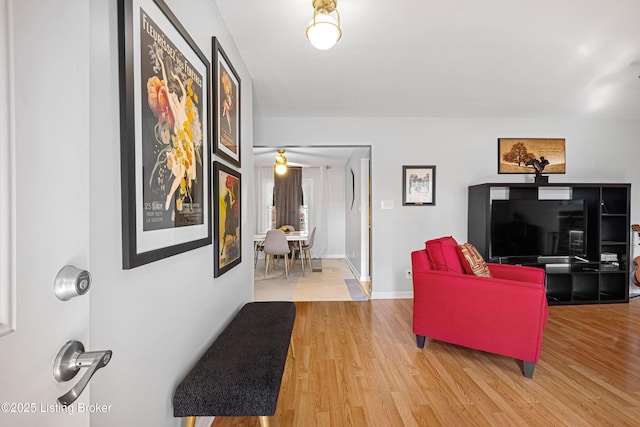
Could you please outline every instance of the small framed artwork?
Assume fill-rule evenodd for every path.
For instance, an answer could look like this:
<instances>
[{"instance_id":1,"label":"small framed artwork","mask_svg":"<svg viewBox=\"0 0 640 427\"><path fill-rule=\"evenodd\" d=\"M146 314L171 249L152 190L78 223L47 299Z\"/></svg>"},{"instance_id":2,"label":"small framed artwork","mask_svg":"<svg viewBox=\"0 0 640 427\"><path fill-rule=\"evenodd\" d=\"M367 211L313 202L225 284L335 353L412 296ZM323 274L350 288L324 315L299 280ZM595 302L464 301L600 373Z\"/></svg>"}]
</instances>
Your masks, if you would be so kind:
<instances>
[{"instance_id":1,"label":"small framed artwork","mask_svg":"<svg viewBox=\"0 0 640 427\"><path fill-rule=\"evenodd\" d=\"M435 205L435 178L436 166L403 166L403 206L418 206Z\"/></svg>"},{"instance_id":2,"label":"small framed artwork","mask_svg":"<svg viewBox=\"0 0 640 427\"><path fill-rule=\"evenodd\" d=\"M557 138L498 138L498 174L539 174L543 172L546 174L562 174L566 173L566 162L565 139Z\"/></svg>"},{"instance_id":3,"label":"small framed artwork","mask_svg":"<svg viewBox=\"0 0 640 427\"><path fill-rule=\"evenodd\" d=\"M215 134L213 144L213 153L229 161L236 166L241 167L240 136L241 100L240 96L241 92L240 79L216 37L212 37L213 59L213 77L214 99L215 108L213 113L215 126Z\"/></svg>"},{"instance_id":4,"label":"small framed artwork","mask_svg":"<svg viewBox=\"0 0 640 427\"><path fill-rule=\"evenodd\" d=\"M220 276L241 262L241 196L240 192L241 186L241 174L219 162L214 162L213 166L214 198L214 225L215 229L214 250L214 277Z\"/></svg>"},{"instance_id":5,"label":"small framed artwork","mask_svg":"<svg viewBox=\"0 0 640 427\"><path fill-rule=\"evenodd\" d=\"M210 75L209 61L165 3L161 0L118 0L120 79L120 105L123 268L129 269L203 246L211 244L209 123Z\"/></svg>"}]
</instances>

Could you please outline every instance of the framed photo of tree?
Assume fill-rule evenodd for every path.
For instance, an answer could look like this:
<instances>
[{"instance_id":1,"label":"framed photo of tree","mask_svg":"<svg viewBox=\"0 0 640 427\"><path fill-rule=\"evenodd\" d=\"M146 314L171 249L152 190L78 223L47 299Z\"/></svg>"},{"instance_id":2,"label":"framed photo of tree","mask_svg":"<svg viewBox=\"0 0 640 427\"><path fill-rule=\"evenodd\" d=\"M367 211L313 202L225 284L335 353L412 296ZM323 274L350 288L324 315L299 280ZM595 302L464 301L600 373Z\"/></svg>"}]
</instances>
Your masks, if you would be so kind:
<instances>
[{"instance_id":1,"label":"framed photo of tree","mask_svg":"<svg viewBox=\"0 0 640 427\"><path fill-rule=\"evenodd\" d=\"M534 174L538 171L547 174L562 174L566 173L566 162L565 139L557 138L498 138L498 174Z\"/></svg>"}]
</instances>

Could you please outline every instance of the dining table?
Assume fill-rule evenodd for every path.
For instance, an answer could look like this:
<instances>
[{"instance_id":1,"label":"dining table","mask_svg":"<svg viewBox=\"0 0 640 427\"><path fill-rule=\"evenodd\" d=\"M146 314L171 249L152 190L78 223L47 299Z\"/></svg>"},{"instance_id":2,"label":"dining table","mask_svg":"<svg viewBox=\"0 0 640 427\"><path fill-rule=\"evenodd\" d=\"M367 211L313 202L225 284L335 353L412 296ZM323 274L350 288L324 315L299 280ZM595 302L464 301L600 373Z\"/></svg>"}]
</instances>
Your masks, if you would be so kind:
<instances>
[{"instance_id":1,"label":"dining table","mask_svg":"<svg viewBox=\"0 0 640 427\"><path fill-rule=\"evenodd\" d=\"M303 247L303 242L307 241L309 237L309 233L305 231L291 231L285 233L288 242L297 242L300 255L301 258L302 270L303 277L305 270L303 256L304 258ZM253 238L254 242L254 250L258 247L259 243L265 241L267 232L266 232L261 232L255 233ZM292 266L294 260L292 258Z\"/></svg>"}]
</instances>

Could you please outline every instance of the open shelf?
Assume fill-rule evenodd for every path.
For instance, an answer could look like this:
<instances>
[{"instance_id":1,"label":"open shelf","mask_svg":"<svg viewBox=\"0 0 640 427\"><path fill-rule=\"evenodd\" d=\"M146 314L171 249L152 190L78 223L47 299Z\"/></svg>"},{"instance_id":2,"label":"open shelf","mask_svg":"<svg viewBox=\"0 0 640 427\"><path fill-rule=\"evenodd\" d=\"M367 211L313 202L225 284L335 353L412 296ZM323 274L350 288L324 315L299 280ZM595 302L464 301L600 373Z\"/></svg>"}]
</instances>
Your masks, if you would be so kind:
<instances>
[{"instance_id":1,"label":"open shelf","mask_svg":"<svg viewBox=\"0 0 640 427\"><path fill-rule=\"evenodd\" d=\"M630 216L630 184L577 184L487 183L469 186L468 241L473 244L488 261L542 267L546 270L547 298L549 304L583 304L628 302L629 298ZM549 194L560 200L584 200L586 215L586 229L581 231L580 237L585 239L577 242L578 247L586 243L586 250L581 257L585 262L572 258L565 261L546 261L534 256L529 259L513 256L503 256L499 258L492 258L491 246L492 200L531 200L532 209L536 209L536 201L549 200ZM575 242L569 238L569 248Z\"/></svg>"}]
</instances>

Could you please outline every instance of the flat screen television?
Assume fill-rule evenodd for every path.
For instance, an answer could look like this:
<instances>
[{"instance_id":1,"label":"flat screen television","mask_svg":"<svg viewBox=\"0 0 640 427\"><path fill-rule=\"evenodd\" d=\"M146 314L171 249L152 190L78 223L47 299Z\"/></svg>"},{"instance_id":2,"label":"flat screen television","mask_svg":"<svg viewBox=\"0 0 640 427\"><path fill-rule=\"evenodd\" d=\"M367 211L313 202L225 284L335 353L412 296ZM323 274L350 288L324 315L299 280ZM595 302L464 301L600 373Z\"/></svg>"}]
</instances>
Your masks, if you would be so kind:
<instances>
[{"instance_id":1,"label":"flat screen television","mask_svg":"<svg viewBox=\"0 0 640 427\"><path fill-rule=\"evenodd\" d=\"M586 204L584 200L492 200L491 219L491 257L574 256L586 256L587 249L586 242L587 221Z\"/></svg>"}]
</instances>

